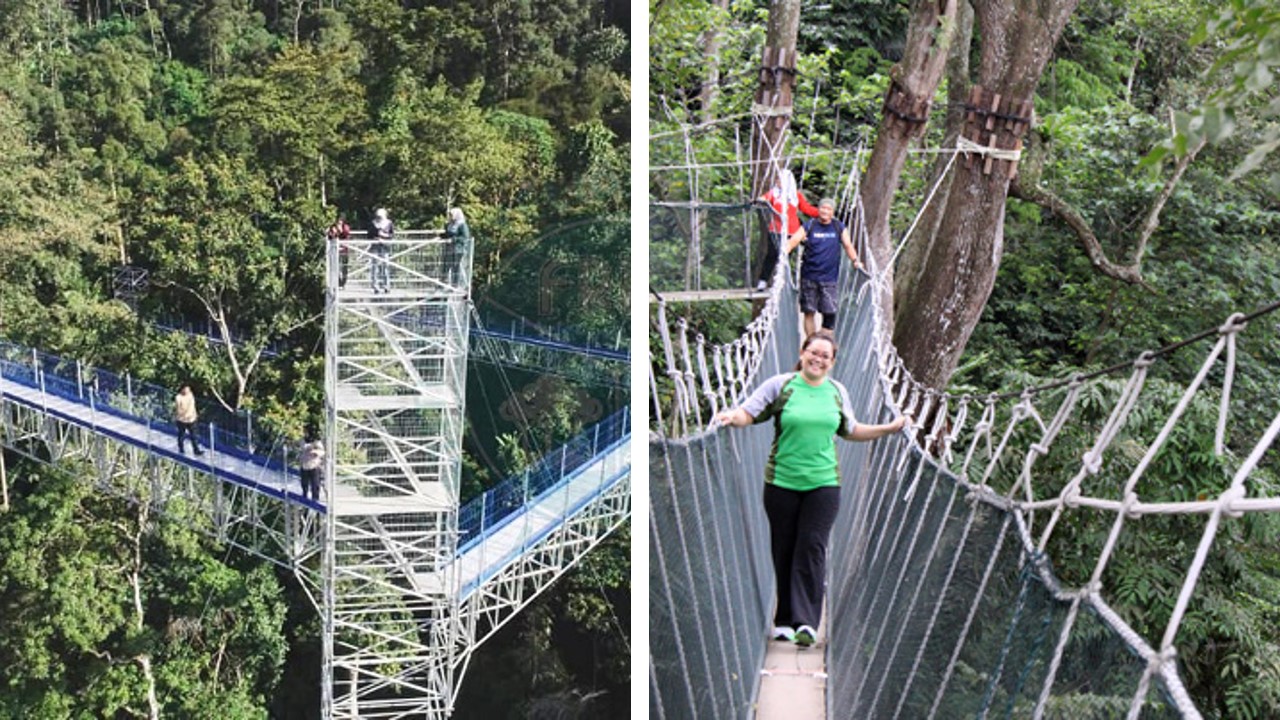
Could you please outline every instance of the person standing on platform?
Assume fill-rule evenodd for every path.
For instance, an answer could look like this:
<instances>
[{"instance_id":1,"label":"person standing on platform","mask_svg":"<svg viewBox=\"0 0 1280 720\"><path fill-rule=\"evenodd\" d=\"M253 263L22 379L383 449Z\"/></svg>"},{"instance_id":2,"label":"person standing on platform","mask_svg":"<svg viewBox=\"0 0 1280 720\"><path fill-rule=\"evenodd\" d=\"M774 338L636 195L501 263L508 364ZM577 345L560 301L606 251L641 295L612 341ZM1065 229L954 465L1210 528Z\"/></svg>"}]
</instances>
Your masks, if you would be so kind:
<instances>
[{"instance_id":1,"label":"person standing on platform","mask_svg":"<svg viewBox=\"0 0 1280 720\"><path fill-rule=\"evenodd\" d=\"M299 461L303 499L310 498L319 502L320 485L320 470L326 454L323 442L318 439L315 429L308 429L306 440L302 446Z\"/></svg>"},{"instance_id":2,"label":"person standing on platform","mask_svg":"<svg viewBox=\"0 0 1280 720\"><path fill-rule=\"evenodd\" d=\"M189 385L184 383L175 399L174 414L175 424L177 428L177 441L180 454L185 454L184 435L190 438L194 453L197 457L203 454L194 431L198 418L194 395Z\"/></svg>"},{"instance_id":3,"label":"person standing on platform","mask_svg":"<svg viewBox=\"0 0 1280 720\"><path fill-rule=\"evenodd\" d=\"M448 222L445 229L446 237L453 241L453 247L456 251L461 247L462 241L471 239L471 234L464 214L461 208L455 207L448 211Z\"/></svg>"},{"instance_id":4,"label":"person standing on platform","mask_svg":"<svg viewBox=\"0 0 1280 720\"><path fill-rule=\"evenodd\" d=\"M806 338L815 332L814 312L822 313L822 328L832 331L835 326L837 303L837 284L840 266L839 256L841 248L857 269L863 267L852 244L848 230L841 221L834 219L835 201L825 197L819 204L818 218L809 221L793 234L784 249L784 254L789 253L803 241L805 248L801 262L800 307L804 317L804 330Z\"/></svg>"},{"instance_id":5,"label":"person standing on platform","mask_svg":"<svg viewBox=\"0 0 1280 720\"><path fill-rule=\"evenodd\" d=\"M739 427L773 420L774 438L764 472L764 505L770 528L771 552L775 573L777 600L772 637L805 646L813 645L821 618L826 577L827 543L839 510L840 476L834 438L868 442L902 430L906 424L905 416L886 424L870 425L855 421L846 387L828 376L838 349L833 335L823 329L808 336L801 346L799 371L776 375L759 386L740 407L719 413L715 419L724 426Z\"/></svg>"},{"instance_id":6,"label":"person standing on platform","mask_svg":"<svg viewBox=\"0 0 1280 720\"><path fill-rule=\"evenodd\" d=\"M371 241L370 250L372 256L370 265L371 285L374 292L390 293L390 262L389 258L391 251L390 242L394 237L394 225L385 208L378 208L368 232Z\"/></svg>"},{"instance_id":7,"label":"person standing on platform","mask_svg":"<svg viewBox=\"0 0 1280 720\"><path fill-rule=\"evenodd\" d=\"M761 291L768 287L772 280L779 257L779 252L785 241L801 227L798 211L811 217L819 215L819 209L811 204L798 189L796 181L790 170L782 169L777 174L775 185L759 199L768 205L769 219L764 261L756 287L756 291Z\"/></svg>"},{"instance_id":8,"label":"person standing on platform","mask_svg":"<svg viewBox=\"0 0 1280 720\"><path fill-rule=\"evenodd\" d=\"M330 242L338 242L339 266L339 289L344 289L348 274L349 254L349 248L346 241L350 239L350 227L344 214L340 213L335 221L329 228L326 234Z\"/></svg>"}]
</instances>

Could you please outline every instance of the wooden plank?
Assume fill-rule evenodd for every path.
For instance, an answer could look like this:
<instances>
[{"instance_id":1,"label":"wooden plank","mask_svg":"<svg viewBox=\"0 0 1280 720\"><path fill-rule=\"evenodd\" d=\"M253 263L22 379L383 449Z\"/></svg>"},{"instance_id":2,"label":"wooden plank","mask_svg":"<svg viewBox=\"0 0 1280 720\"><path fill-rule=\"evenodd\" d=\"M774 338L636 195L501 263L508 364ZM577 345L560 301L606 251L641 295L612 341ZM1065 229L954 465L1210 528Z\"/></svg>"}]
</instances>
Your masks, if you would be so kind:
<instances>
[{"instance_id":1,"label":"wooden plank","mask_svg":"<svg viewBox=\"0 0 1280 720\"><path fill-rule=\"evenodd\" d=\"M755 720L823 720L826 716L826 694L827 676L825 662L827 640L825 622L818 630L817 644L807 649L782 641L767 640L765 661L760 680L755 716Z\"/></svg>"},{"instance_id":2,"label":"wooden plank","mask_svg":"<svg viewBox=\"0 0 1280 720\"><path fill-rule=\"evenodd\" d=\"M758 291L748 288L734 288L730 289L681 291L661 292L662 299L668 303L677 302L690 302L736 300L763 300L769 298L769 290ZM648 299L651 304L658 302L658 298L651 292Z\"/></svg>"}]
</instances>

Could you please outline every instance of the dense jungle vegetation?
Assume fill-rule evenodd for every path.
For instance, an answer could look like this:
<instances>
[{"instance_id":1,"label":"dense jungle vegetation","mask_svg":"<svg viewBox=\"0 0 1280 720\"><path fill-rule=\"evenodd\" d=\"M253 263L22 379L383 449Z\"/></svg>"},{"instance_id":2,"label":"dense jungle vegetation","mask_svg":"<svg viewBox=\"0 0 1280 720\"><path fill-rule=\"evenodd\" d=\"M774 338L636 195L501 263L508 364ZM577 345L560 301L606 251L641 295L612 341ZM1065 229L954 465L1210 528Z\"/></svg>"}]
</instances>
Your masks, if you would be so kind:
<instances>
[{"instance_id":1,"label":"dense jungle vegetation","mask_svg":"<svg viewBox=\"0 0 1280 720\"><path fill-rule=\"evenodd\" d=\"M1280 14L1273 3L1249 0L1221 3L1198 0L960 1L958 11L911 41L908 26L947 3L835 0L829 3L800 2L792 167L808 197L837 196L852 154L881 140L884 98L893 81L908 85L923 72L910 43L951 33L953 52L929 89L932 111L913 147L948 148L968 85L995 74L980 48L997 33L972 22L975 9L1006 8L1008 22L1040 23L1050 13L1069 14L1042 72L1025 71L1035 114L1015 182L1010 184L999 227L962 228L963 233L996 235L992 288L971 303L976 323L957 363L927 376L956 394L1010 391L1121 363L1280 300L1280 103L1274 74L1280 63ZM681 127L689 127L697 160L708 165L742 159L750 126L734 119L750 112L771 9L760 3L664 0L650 4L650 165L676 168L650 174L650 200L686 200L693 180L679 167L690 158ZM1177 642L1184 681L1206 717L1280 718L1280 522L1262 515L1233 522L1220 532ZM1212 391L1192 404L1195 421L1179 429L1142 486L1142 496L1172 500L1215 497L1279 409L1280 339L1274 313L1254 321L1250 350L1238 357L1227 462L1213 452L1217 397ZM1145 521L1103 578L1110 602L1146 638L1162 637L1204 520L1164 518ZM1148 381L1155 400L1132 420L1120 442L1121 465L1133 466L1204 359L1207 343L1171 356ZM744 267L742 212L710 210L705 217L702 287L739 287L754 280ZM651 209L651 287L684 289L692 277L686 249L689 231L664 208ZM937 247L953 241L935 217L907 245L895 280L896 343L930 331L901 303L937 280L937 274L903 272L917 247ZM1124 372L1092 389L1087 410L1058 442L1069 449L1040 468L1070 469L1098 432L1128 375ZM944 160L908 158L889 216L890 251L909 225ZM1088 578L1110 520L1099 525L1075 525L1053 555L1057 574L1076 583ZM695 330L720 343L735 338L751 315L739 302L678 308ZM750 200L742 172L731 166L702 172L697 189L701 200L732 203ZM1274 497L1280 491L1273 447L1250 484L1249 496ZM1123 487L1124 477L1103 477L1097 492ZM1050 486L1037 493L1051 498L1060 488Z\"/></svg>"},{"instance_id":2,"label":"dense jungle vegetation","mask_svg":"<svg viewBox=\"0 0 1280 720\"><path fill-rule=\"evenodd\" d=\"M630 6L624 2L321 0L6 0L0 4L0 337L168 387L189 381L203 401L244 413L294 439L322 413L324 230L340 211L360 230L378 207L387 207L399 228L440 228L449 206L463 207L476 240L474 299L481 316L498 323L512 318L626 344L628 259ZM193 529L93 491L85 467L45 468L8 457L9 505L0 516L0 717L146 717L305 718L319 715L320 620L292 577L218 546ZM629 676L629 539L624 529L512 623L472 661L457 717L569 717L625 714ZM492 369L474 365L464 492L472 495L627 401L619 391L516 373L507 392ZM124 265L147 270L150 286L132 305L115 298L115 271ZM177 321L207 328L229 344L202 342L155 327ZM498 405L519 402L537 432L514 424ZM538 284L556 275L554 294Z\"/></svg>"}]
</instances>

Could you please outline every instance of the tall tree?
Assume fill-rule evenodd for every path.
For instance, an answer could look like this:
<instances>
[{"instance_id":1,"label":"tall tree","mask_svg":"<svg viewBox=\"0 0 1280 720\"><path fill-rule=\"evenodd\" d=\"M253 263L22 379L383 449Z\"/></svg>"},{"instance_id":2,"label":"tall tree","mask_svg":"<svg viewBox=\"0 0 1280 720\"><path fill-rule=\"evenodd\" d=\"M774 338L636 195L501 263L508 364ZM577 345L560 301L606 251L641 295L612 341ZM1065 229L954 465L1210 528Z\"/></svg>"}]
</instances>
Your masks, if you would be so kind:
<instances>
[{"instance_id":1,"label":"tall tree","mask_svg":"<svg viewBox=\"0 0 1280 720\"><path fill-rule=\"evenodd\" d=\"M981 314L994 282L1003 250L1004 209L1011 178L1017 163L1006 160L991 162L973 157L957 162L949 194L917 280L895 299L898 318L910 318L910 324L897 323L893 339L908 370L925 385L940 387L947 383ZM1012 150L1021 147L1021 138L1029 125L1033 96L1056 42L1079 0L972 0L980 43L976 85L968 95L965 137L978 144ZM884 169L873 169L863 189L873 251L883 268L894 251L887 231L891 200L911 138L918 135L945 67L947 53L934 45L954 27L956 3L947 2L915 2L905 55L886 99L886 124L903 126L878 137L876 155L884 148Z\"/></svg>"},{"instance_id":2,"label":"tall tree","mask_svg":"<svg viewBox=\"0 0 1280 720\"><path fill-rule=\"evenodd\" d=\"M886 269L893 252L889 224L892 203L911 144L923 135L934 95L947 65L948 50L956 23L957 0L914 0L903 58L890 71L890 86L886 95L876 141L862 185L861 196L866 215L871 248L880 266Z\"/></svg>"},{"instance_id":3,"label":"tall tree","mask_svg":"<svg viewBox=\"0 0 1280 720\"><path fill-rule=\"evenodd\" d=\"M759 73L759 85L756 96L756 114L764 113L765 117L752 127L752 197L759 197L772 182L776 168L769 160L776 160L772 149L780 147L790 123L795 82L796 48L801 9L799 0L772 0L770 4L765 48Z\"/></svg>"}]
</instances>

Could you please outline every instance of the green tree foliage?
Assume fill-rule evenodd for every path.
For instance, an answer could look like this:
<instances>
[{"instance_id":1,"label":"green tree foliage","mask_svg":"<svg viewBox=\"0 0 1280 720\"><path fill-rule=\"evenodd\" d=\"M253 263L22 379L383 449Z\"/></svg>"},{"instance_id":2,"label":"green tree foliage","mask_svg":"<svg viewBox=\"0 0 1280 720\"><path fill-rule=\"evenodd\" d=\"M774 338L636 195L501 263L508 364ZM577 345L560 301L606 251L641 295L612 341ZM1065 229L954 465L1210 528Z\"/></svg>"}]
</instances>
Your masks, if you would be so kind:
<instances>
[{"instance_id":1,"label":"green tree foliage","mask_svg":"<svg viewBox=\"0 0 1280 720\"><path fill-rule=\"evenodd\" d=\"M1280 67L1280 9L1266 0L1232 0L1209 13L1189 43L1196 44L1213 40L1221 49L1207 74L1216 85L1204 104L1190 112L1180 112L1175 117L1173 136L1150 153L1145 162L1156 162L1168 154L1185 155L1202 140L1217 145L1243 134L1251 148L1231 173L1230 179L1235 180L1261 167L1280 145L1280 102L1274 68ZM1269 181L1272 194L1280 196L1280 174L1272 167Z\"/></svg>"},{"instance_id":2,"label":"green tree foliage","mask_svg":"<svg viewBox=\"0 0 1280 720\"><path fill-rule=\"evenodd\" d=\"M152 533L144 510L101 497L92 486L69 473L18 464L15 505L0 524L0 595L6 608L5 632L0 637L0 655L9 669L0 698L0 716L60 718L146 714L148 683L140 659L150 658L162 714L197 718L216 706L227 718L267 717L261 708L279 677L284 656L284 607L274 575L265 568L236 568L211 555L193 526L167 521Z\"/></svg>"},{"instance_id":3,"label":"green tree foliage","mask_svg":"<svg viewBox=\"0 0 1280 720\"><path fill-rule=\"evenodd\" d=\"M255 422L295 436L322 411L323 230L340 210L360 229L376 207L388 207L400 228L439 228L451 206L463 207L477 244L475 297L483 309L618 340L627 308L628 267L629 7L622 3L445 0L431 4L360 0L336 3L155 0L67 3L50 0L0 2L0 336L169 386L191 380L199 394L254 413ZM290 592L288 616L281 614L281 590L260 567L223 565L223 550L174 532L156 519L143 534L149 579L164 588L148 596L144 628L116 638L115 585L84 601L105 604L91 612L67 604L38 607L47 627L15 630L13 647L25 651L40 645L22 634L78 627L80 615L102 614L101 629L77 630L76 653L62 657L54 645L31 673L11 671L0 715L16 707L40 717L107 716L143 711L139 662L88 662L97 653L148 655L165 715L255 717L282 712L277 693L303 703L302 714L313 713L318 679L317 624L303 594ZM545 383L539 400L552 418L536 439L489 414L532 380L524 377L470 419L469 452L497 457L497 436L519 437L525 457L563 442L590 421L582 407L615 409L626 398L607 389ZM74 560L63 583L106 583L112 526L137 522L127 509L76 495L95 510L80 529L105 549ZM133 308L113 298L113 274L124 263L147 270L151 287ZM175 317L211 327L231 343L200 342L150 326ZM472 456L463 471L471 491L502 478L509 468L482 467ZM17 503L0 530L34 523L35 506ZM74 543L58 540L41 557L53 564ZM539 613L561 618L566 597L554 596ZM610 645L606 665L625 664L625 651ZM610 594L610 603L625 603L626 590Z\"/></svg>"},{"instance_id":4,"label":"green tree foliage","mask_svg":"<svg viewBox=\"0 0 1280 720\"><path fill-rule=\"evenodd\" d=\"M1139 262L1147 288L1100 275L1079 247L1078 237L1062 218L1031 202L1011 198L1005 214L1005 249L995 286L952 384L952 391L979 393L1017 389L1117 363L1223 323L1231 313L1250 311L1280 298L1280 206L1264 178L1275 171L1275 153L1265 156L1258 172L1239 173L1245 158L1257 159L1274 125L1275 82L1259 85L1276 66L1274 1L1085 0L1074 15L1034 97L1037 118L1019 169L1020 180L1050 189L1078 211L1112 261ZM1261 516L1224 523L1178 638L1180 671L1205 717L1274 718L1280 679L1276 666L1276 520ZM672 121L699 122L698 88L711 67L704 38L712 25L725 29L715 62L725 78L714 116L727 117L750 106L730 98L750 98L760 46L747 39L764 28L759 5L664 1L651 4L651 166L685 163L684 137ZM818 91L816 134L831 141L838 106L845 141L880 119L886 69L902 33L878 34L905 4L839 1L829 6L806 6L802 14L795 132L806 135L809 109L799 109ZM1254 321L1251 350L1238 356L1226 460L1212 452L1218 398L1211 392L1192 406L1193 421L1175 434L1138 490L1144 501L1213 498L1226 486L1226 475L1275 414L1280 362L1274 315ZM1147 638L1161 638L1203 524L1203 518L1147 518L1132 523L1104 579L1104 591L1123 616ZM1115 445L1130 470L1204 357L1188 349L1162 359L1150 394ZM1070 424L1051 455L1037 462L1036 498L1051 497L1078 466L1120 390L1118 380L1093 388L1078 423ZM1088 577L1114 516L1073 511L1050 552L1055 571L1072 583ZM1170 195L1143 250L1138 234L1168 178L1168 167L1139 161L1169 137L1171 115L1184 152L1216 122L1215 143L1200 151ZM667 242L651 247L650 266L666 283L677 282L685 266L688 222L657 206L651 209L650 231ZM698 332L721 343L737 336L746 320L741 309L703 305L674 309ZM1100 694L1068 699L1050 713L1060 717L1122 713L1128 704ZM698 161L710 163L733 160L732 132L705 131L690 135ZM700 200L741 201L733 169L720 175L710 169L699 177ZM649 193L653 199L687 200L689 177L680 171L650 173ZM914 216L929 177L925 168L904 179L904 201L893 220L899 233ZM1274 463L1264 465L1250 496L1275 496ZM1089 494L1113 498L1127 477L1113 469ZM704 237L723 235L724 219L705 210ZM928 146L942 141L941 123L931 123ZM803 68L820 60L834 71L805 73ZM938 93L935 116L945 111L945 95ZM1220 109L1195 111L1207 98ZM1084 650L1103 637L1081 638ZM734 66L749 69L745 77L733 77ZM710 275L718 266L707 260L701 268Z\"/></svg>"}]
</instances>

